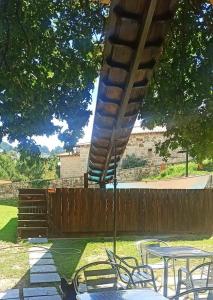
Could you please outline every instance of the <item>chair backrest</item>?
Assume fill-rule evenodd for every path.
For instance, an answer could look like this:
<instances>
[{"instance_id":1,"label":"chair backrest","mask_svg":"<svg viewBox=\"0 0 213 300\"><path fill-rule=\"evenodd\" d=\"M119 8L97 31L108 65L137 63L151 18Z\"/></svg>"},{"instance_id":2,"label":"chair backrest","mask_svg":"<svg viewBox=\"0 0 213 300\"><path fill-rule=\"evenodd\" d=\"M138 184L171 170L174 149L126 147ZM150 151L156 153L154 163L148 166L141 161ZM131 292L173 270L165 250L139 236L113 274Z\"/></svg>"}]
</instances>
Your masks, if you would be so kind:
<instances>
[{"instance_id":1,"label":"chair backrest","mask_svg":"<svg viewBox=\"0 0 213 300\"><path fill-rule=\"evenodd\" d=\"M207 270L207 286L213 286L213 263L212 261L208 263Z\"/></svg>"},{"instance_id":2,"label":"chair backrest","mask_svg":"<svg viewBox=\"0 0 213 300\"><path fill-rule=\"evenodd\" d=\"M76 271L73 282L74 282L74 286L77 293L89 292L93 292L109 290L113 290L117 289L117 276L116 272L112 267L110 263L105 261L101 261L97 262L94 262L86 265Z\"/></svg>"},{"instance_id":3,"label":"chair backrest","mask_svg":"<svg viewBox=\"0 0 213 300\"><path fill-rule=\"evenodd\" d=\"M189 280L193 282L193 278L196 274L196 278L194 279L198 279L198 276L200 276L200 279L206 279L206 283L205 285L206 287L211 286L213 286L213 261L209 262L206 262L196 266L190 272L190 277L188 277Z\"/></svg>"},{"instance_id":4,"label":"chair backrest","mask_svg":"<svg viewBox=\"0 0 213 300\"><path fill-rule=\"evenodd\" d=\"M182 297L186 295L188 296L187 299L194 299L194 296L198 295L199 293L203 294L204 292L207 293L207 298L203 298L209 300L213 300L213 285L212 287L208 287L196 288L191 289L177 294L171 297L169 297L170 300L174 300L183 299ZM188 297L192 296L192 298L188 298Z\"/></svg>"},{"instance_id":5,"label":"chair backrest","mask_svg":"<svg viewBox=\"0 0 213 300\"><path fill-rule=\"evenodd\" d=\"M121 273L119 265L120 267L120 261L118 256L114 254L115 253L108 249L105 249L110 263L112 267L115 271L118 277L121 278Z\"/></svg>"},{"instance_id":6,"label":"chair backrest","mask_svg":"<svg viewBox=\"0 0 213 300\"><path fill-rule=\"evenodd\" d=\"M106 253L110 262L110 263L115 264L119 263L121 261L118 261L118 256L114 254L111 250L107 249L105 249L106 251Z\"/></svg>"},{"instance_id":7,"label":"chair backrest","mask_svg":"<svg viewBox=\"0 0 213 300\"><path fill-rule=\"evenodd\" d=\"M134 286L135 286L135 284L133 280L132 276L128 269L121 264L121 258L115 254L110 250L109 249L105 249L110 263L112 267L115 271L117 275L117 276L123 283L123 276L124 274L127 279L128 277L128 280L127 287ZM125 282L126 284L126 281Z\"/></svg>"},{"instance_id":8,"label":"chair backrest","mask_svg":"<svg viewBox=\"0 0 213 300\"><path fill-rule=\"evenodd\" d=\"M148 264L148 257L150 258L155 257L151 254L148 255L147 250L148 247L162 247L160 246L168 247L169 245L165 242L161 240L157 239L146 239L136 242L136 246L142 261L142 264Z\"/></svg>"}]
</instances>

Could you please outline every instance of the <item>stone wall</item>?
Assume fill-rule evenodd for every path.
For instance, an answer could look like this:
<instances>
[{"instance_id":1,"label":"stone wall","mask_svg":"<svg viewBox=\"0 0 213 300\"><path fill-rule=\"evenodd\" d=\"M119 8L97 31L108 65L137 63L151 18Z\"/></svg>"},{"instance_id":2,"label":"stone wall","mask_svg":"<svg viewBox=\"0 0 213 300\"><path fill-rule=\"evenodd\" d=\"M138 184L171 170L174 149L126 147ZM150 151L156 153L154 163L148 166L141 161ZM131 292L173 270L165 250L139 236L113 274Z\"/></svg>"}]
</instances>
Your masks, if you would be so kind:
<instances>
[{"instance_id":1,"label":"stone wall","mask_svg":"<svg viewBox=\"0 0 213 300\"><path fill-rule=\"evenodd\" d=\"M62 188L71 187L80 188L84 187L84 178L85 177L81 176L79 177L67 178L48 181L37 181L37 183L41 183L37 186L36 187L35 182L15 182L8 184L1 184L0 187L0 199L16 198L18 197L19 189L26 188L40 187L43 188ZM95 184L90 184L89 187L97 187L97 185Z\"/></svg>"},{"instance_id":2,"label":"stone wall","mask_svg":"<svg viewBox=\"0 0 213 300\"><path fill-rule=\"evenodd\" d=\"M143 177L150 176L157 174L160 172L160 166L148 166L146 167L139 167L135 168L123 169L118 170L117 175L118 182L137 181L138 181L142 180Z\"/></svg>"},{"instance_id":3,"label":"stone wall","mask_svg":"<svg viewBox=\"0 0 213 300\"><path fill-rule=\"evenodd\" d=\"M213 175L209 175L209 179L206 186L206 189L213 189Z\"/></svg>"},{"instance_id":4,"label":"stone wall","mask_svg":"<svg viewBox=\"0 0 213 300\"><path fill-rule=\"evenodd\" d=\"M22 188L30 188L31 186L31 184L27 182L12 182L14 183L5 184L1 184L0 187L0 199L9 198L14 198L18 197L18 190Z\"/></svg>"}]
</instances>

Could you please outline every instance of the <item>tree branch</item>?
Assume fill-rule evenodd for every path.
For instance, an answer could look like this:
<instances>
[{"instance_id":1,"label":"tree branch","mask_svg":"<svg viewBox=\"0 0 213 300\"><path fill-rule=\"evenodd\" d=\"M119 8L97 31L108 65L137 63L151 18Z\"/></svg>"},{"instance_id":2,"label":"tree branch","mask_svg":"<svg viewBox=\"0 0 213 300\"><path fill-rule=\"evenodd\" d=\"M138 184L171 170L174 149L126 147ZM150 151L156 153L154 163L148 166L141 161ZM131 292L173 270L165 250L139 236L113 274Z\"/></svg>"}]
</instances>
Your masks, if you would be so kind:
<instances>
[{"instance_id":1,"label":"tree branch","mask_svg":"<svg viewBox=\"0 0 213 300\"><path fill-rule=\"evenodd\" d=\"M19 13L21 6L21 0L17 0L16 3L16 15L18 23L22 31L26 41L27 42L28 50L29 51L31 47L31 43L30 42L27 34L24 27L23 26L20 18Z\"/></svg>"}]
</instances>

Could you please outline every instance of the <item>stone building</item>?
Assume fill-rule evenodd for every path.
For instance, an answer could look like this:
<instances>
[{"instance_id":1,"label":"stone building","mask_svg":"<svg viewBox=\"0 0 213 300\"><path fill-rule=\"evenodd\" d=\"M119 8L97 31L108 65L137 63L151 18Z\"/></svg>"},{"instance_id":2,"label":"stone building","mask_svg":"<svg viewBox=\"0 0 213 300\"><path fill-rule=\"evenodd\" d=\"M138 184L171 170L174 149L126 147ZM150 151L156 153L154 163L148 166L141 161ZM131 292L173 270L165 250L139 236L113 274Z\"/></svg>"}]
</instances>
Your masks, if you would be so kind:
<instances>
[{"instance_id":1,"label":"stone building","mask_svg":"<svg viewBox=\"0 0 213 300\"><path fill-rule=\"evenodd\" d=\"M138 157L147 161L147 165L152 166L158 166L164 163L163 159L155 152L155 144L161 141L163 141L164 137L163 135L165 131L163 130L157 130L153 131L145 130L136 127L131 135L127 146L118 168L121 168L122 160L128 155L134 154ZM60 159L60 177L62 178L77 177L82 176L87 170L87 165L90 146L88 142L83 144L78 144L73 153L63 153L59 155ZM176 163L185 161L185 153L180 153L176 150L171 153L171 157L168 159L168 163Z\"/></svg>"}]
</instances>

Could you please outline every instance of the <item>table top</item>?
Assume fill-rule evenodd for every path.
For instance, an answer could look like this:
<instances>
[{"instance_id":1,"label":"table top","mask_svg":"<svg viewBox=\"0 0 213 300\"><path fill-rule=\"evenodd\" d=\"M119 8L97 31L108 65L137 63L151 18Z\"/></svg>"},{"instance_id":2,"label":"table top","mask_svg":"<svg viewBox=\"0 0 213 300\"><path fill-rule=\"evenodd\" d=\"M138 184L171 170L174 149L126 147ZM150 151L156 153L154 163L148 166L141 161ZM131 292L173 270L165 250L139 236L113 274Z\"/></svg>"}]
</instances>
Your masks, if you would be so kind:
<instances>
[{"instance_id":1,"label":"table top","mask_svg":"<svg viewBox=\"0 0 213 300\"><path fill-rule=\"evenodd\" d=\"M212 257L213 259L213 252L209 252L199 249L192 247L182 246L178 246L180 247L147 247L147 252L148 252L154 255L167 258L191 258L208 257Z\"/></svg>"},{"instance_id":2,"label":"table top","mask_svg":"<svg viewBox=\"0 0 213 300\"><path fill-rule=\"evenodd\" d=\"M89 293L85 293L77 295L77 300L127 300L142 300L140 299L147 300L153 299L160 300L164 300L168 298L166 298L160 294L150 289L129 289L131 290L113 291L99 292Z\"/></svg>"}]
</instances>

